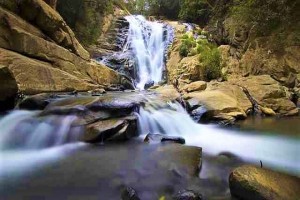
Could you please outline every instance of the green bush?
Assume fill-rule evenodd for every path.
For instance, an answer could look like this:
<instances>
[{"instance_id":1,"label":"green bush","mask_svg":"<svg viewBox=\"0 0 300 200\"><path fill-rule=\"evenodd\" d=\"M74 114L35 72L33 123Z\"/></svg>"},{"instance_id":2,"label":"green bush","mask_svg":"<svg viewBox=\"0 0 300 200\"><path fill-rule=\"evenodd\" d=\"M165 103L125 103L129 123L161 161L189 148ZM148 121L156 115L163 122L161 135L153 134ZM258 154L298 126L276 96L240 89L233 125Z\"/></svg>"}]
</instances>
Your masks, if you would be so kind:
<instances>
[{"instance_id":1,"label":"green bush","mask_svg":"<svg viewBox=\"0 0 300 200\"><path fill-rule=\"evenodd\" d=\"M202 64L204 68L204 75L206 80L209 81L211 80L220 78L222 76L221 69L222 69L221 64L221 56L219 51L216 46L212 48L203 48L202 52L200 54L200 61Z\"/></svg>"}]
</instances>

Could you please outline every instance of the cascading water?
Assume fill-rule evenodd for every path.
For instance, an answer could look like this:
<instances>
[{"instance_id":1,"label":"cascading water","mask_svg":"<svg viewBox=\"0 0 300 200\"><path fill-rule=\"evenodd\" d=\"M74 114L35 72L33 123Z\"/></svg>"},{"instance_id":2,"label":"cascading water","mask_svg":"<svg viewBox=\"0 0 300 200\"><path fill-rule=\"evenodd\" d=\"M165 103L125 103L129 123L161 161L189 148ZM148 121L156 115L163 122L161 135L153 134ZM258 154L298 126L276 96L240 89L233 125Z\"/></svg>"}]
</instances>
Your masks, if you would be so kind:
<instances>
[{"instance_id":1,"label":"cascading water","mask_svg":"<svg viewBox=\"0 0 300 200\"><path fill-rule=\"evenodd\" d=\"M146 20L144 16L138 15L136 16L133 15L125 17L129 24L126 42L123 47L122 52L117 52L112 55L101 57L102 61L101 62L115 69L115 64L116 60L120 60L121 63L125 60L130 60L131 64L135 67L134 74L129 75L134 79L137 89L144 90L145 85L149 85L153 84L158 83L162 80L163 76L163 72L165 68L165 63L168 46L172 43L173 39L173 28L166 24L158 22L154 22ZM126 71L118 70L126 74ZM112 60L113 65L108 61Z\"/></svg>"},{"instance_id":2,"label":"cascading water","mask_svg":"<svg viewBox=\"0 0 300 200\"><path fill-rule=\"evenodd\" d=\"M172 136L177 136L185 138L187 145L190 145L202 147L204 152L213 155L215 155L226 152L230 152L238 156L251 162L259 163L260 159L266 165L272 167L279 168L288 172L297 174L300 173L300 161L298 156L300 143L299 140L281 136L272 136L259 134L259 135L254 132L246 132L230 130L226 130L219 128L215 125L203 125L195 123L182 106L178 103L171 103L170 101L169 106L162 107L152 106L149 104L144 108L140 110L139 120L140 128L139 126L140 134L144 137L147 133L158 134L164 134ZM165 104L162 100L160 104Z\"/></svg>"},{"instance_id":3,"label":"cascading water","mask_svg":"<svg viewBox=\"0 0 300 200\"><path fill-rule=\"evenodd\" d=\"M147 21L143 16L127 16L126 19L129 23L129 29L127 43L125 46L125 51L131 48L135 56L138 68L138 81L137 88L144 89L145 84L152 81L157 84L162 78L162 74L164 67L164 54L166 46L164 42L164 31L162 23L154 22Z\"/></svg>"},{"instance_id":4,"label":"cascading water","mask_svg":"<svg viewBox=\"0 0 300 200\"><path fill-rule=\"evenodd\" d=\"M73 127L72 125L77 118L76 116L56 116L38 117L38 112L28 111L13 111L12 113L4 117L0 122L1 131L0 144L0 150L33 149L40 149L48 147L57 146L68 143L72 142L79 141L80 137L83 132L82 127Z\"/></svg>"}]
</instances>

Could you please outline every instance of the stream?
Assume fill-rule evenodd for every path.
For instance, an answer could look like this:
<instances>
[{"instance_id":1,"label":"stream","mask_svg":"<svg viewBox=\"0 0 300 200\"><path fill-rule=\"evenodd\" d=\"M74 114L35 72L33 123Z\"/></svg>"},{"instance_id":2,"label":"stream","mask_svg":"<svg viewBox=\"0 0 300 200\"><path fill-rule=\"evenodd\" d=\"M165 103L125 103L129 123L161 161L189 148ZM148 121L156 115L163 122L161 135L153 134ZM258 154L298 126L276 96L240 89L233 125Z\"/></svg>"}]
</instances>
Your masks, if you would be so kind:
<instances>
[{"instance_id":1,"label":"stream","mask_svg":"<svg viewBox=\"0 0 300 200\"><path fill-rule=\"evenodd\" d=\"M223 127L213 124L204 125L195 123L183 107L177 102L169 102L167 107L157 105L163 104L160 99L149 99L147 106L141 107L138 114L138 125L139 137L123 143L104 144L87 144L79 141L84 132L84 128L80 126L72 126L77 117L72 115L62 116L53 115L42 117L37 117L41 111L34 111L14 110L0 118L0 199L120 199L120 188L124 185L130 185L138 191L141 199L158 199L163 195L169 197L180 188L189 188L200 192L211 199L231 199L228 184L228 175L233 168L244 163L252 163L259 166L262 161L263 166L300 176L300 143L299 130L300 118L277 120L249 119L232 127ZM150 22L139 16L130 16L126 18L130 24L128 40L122 53L130 50L134 52L138 75L136 87L142 90L148 82L159 83L163 78L163 72L165 68L165 54L170 38L164 36L164 24L157 22ZM184 137L187 145L201 147L203 152L202 168L198 178L188 178L181 174L177 176L166 174L157 167L156 160L149 157L155 150L155 145L145 145L143 140L147 133Z\"/></svg>"}]
</instances>

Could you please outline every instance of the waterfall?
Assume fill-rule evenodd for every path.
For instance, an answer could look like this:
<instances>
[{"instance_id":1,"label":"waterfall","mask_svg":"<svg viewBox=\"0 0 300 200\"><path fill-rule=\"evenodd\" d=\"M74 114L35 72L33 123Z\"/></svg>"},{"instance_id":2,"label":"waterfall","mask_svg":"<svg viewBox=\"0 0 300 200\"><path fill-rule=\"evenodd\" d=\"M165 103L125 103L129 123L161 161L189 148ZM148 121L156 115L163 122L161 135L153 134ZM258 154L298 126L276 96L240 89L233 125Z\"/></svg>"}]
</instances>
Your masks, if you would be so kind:
<instances>
[{"instance_id":1,"label":"waterfall","mask_svg":"<svg viewBox=\"0 0 300 200\"><path fill-rule=\"evenodd\" d=\"M182 137L186 140L186 144L189 145L202 147L205 152L212 155L216 155L225 152L230 152L238 156L251 162L259 163L261 159L264 163L264 165L285 170L291 172L300 173L300 168L298 155L300 143L299 140L292 138L281 136L264 135L263 133L247 132L243 132L239 130L226 129L222 129L215 125L204 125L198 124L192 119L181 105L177 102L169 102L169 107L165 107L159 108L148 105L141 109L139 114L140 134L144 138L145 135L149 133L154 134L163 134L173 136Z\"/></svg>"},{"instance_id":2,"label":"waterfall","mask_svg":"<svg viewBox=\"0 0 300 200\"><path fill-rule=\"evenodd\" d=\"M31 149L40 149L48 147L57 146L67 143L78 141L83 132L82 127L72 126L77 117L72 115L68 116L54 116L38 117L39 112L29 111L14 111L9 114L0 120L1 133L0 142L0 150Z\"/></svg>"},{"instance_id":3,"label":"waterfall","mask_svg":"<svg viewBox=\"0 0 300 200\"><path fill-rule=\"evenodd\" d=\"M146 84L151 82L156 83L162 80L163 74L162 74L165 67L165 57L166 51L168 46L172 40L172 33L171 28L167 29L167 33L164 32L165 28L163 23L147 21L144 17L139 15L140 16L129 16L125 17L129 23L129 27L127 43L124 48L125 52L130 49L132 50L136 61L136 65L138 69L137 88L141 89L143 90Z\"/></svg>"}]
</instances>

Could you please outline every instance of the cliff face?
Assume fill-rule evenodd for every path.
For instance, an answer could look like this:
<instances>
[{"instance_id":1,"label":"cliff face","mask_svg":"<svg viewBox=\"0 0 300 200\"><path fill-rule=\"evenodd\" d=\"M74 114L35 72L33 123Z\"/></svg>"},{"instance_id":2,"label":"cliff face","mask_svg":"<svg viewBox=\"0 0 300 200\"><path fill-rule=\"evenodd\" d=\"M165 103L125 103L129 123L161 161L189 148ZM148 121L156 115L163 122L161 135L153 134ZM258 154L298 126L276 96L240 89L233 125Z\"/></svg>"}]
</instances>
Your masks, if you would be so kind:
<instances>
[{"instance_id":1,"label":"cliff face","mask_svg":"<svg viewBox=\"0 0 300 200\"><path fill-rule=\"evenodd\" d=\"M72 91L76 90L81 91L85 91L101 87L102 89L111 85L117 85L121 83L121 77L117 72L90 60L90 55L77 40L73 32L58 13L42 0L25 0L21 1L14 0L10 1L0 1L0 65L1 67L0 80L9 80L10 86L2 88L0 101L15 96L17 91L26 94L34 94L44 92L55 92ZM3 98L4 94L12 94ZM10 76L5 75L10 73Z\"/></svg>"}]
</instances>

